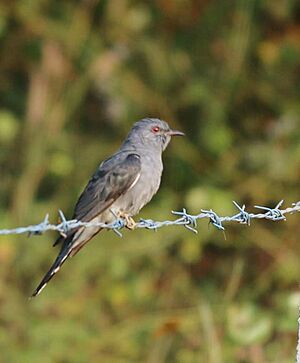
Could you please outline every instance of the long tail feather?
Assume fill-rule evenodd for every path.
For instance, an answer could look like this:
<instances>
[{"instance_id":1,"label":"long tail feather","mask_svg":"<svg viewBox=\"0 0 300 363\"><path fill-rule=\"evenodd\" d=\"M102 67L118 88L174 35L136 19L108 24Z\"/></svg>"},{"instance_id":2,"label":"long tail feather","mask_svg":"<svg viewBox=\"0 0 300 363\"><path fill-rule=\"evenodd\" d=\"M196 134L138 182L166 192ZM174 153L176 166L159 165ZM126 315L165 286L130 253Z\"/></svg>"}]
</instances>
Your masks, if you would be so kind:
<instances>
[{"instance_id":1,"label":"long tail feather","mask_svg":"<svg viewBox=\"0 0 300 363\"><path fill-rule=\"evenodd\" d=\"M102 229L100 228L93 231L89 231L89 233L84 233L87 231L83 228L71 233L64 241L59 254L54 262L38 286L33 293L31 297L34 297L40 294L42 290L46 287L47 284L59 270L68 257L71 257L78 253L85 244L95 235ZM55 242L60 242L60 238Z\"/></svg>"},{"instance_id":2,"label":"long tail feather","mask_svg":"<svg viewBox=\"0 0 300 363\"><path fill-rule=\"evenodd\" d=\"M72 242L73 234L72 236L67 238L64 243L60 252L56 259L38 286L35 290L32 295L32 297L34 297L40 294L47 284L60 269L63 264L69 256L72 248Z\"/></svg>"}]
</instances>

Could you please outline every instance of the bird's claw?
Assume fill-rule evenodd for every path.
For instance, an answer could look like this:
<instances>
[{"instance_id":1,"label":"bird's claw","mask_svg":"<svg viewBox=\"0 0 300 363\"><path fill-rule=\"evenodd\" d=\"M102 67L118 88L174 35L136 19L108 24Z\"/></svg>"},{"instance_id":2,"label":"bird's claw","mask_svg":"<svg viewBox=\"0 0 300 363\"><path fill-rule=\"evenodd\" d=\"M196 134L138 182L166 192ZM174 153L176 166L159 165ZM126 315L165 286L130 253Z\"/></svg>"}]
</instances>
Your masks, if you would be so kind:
<instances>
[{"instance_id":1,"label":"bird's claw","mask_svg":"<svg viewBox=\"0 0 300 363\"><path fill-rule=\"evenodd\" d=\"M126 228L128 228L130 230L134 230L137 224L131 216L126 215L124 219L125 219L126 224Z\"/></svg>"},{"instance_id":2,"label":"bird's claw","mask_svg":"<svg viewBox=\"0 0 300 363\"><path fill-rule=\"evenodd\" d=\"M124 212L120 212L118 215L118 217L123 219L125 222L125 227L129 229L130 230L134 230L137 224L133 218L128 214Z\"/></svg>"}]
</instances>

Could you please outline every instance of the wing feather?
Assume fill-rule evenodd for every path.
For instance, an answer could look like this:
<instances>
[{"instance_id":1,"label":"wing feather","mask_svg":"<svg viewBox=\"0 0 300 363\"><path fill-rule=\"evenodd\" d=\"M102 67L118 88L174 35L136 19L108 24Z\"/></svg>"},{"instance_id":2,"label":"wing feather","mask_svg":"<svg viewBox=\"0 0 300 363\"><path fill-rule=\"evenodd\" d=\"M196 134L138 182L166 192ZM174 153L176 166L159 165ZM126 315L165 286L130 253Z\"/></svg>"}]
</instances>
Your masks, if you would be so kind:
<instances>
[{"instance_id":1,"label":"wing feather","mask_svg":"<svg viewBox=\"0 0 300 363\"><path fill-rule=\"evenodd\" d=\"M73 218L79 220L87 222L94 218L112 205L114 201L122 195L134 185L139 179L141 168L140 156L135 153L120 153L102 163L96 172L90 180L81 195L75 207L75 210Z\"/></svg>"}]
</instances>

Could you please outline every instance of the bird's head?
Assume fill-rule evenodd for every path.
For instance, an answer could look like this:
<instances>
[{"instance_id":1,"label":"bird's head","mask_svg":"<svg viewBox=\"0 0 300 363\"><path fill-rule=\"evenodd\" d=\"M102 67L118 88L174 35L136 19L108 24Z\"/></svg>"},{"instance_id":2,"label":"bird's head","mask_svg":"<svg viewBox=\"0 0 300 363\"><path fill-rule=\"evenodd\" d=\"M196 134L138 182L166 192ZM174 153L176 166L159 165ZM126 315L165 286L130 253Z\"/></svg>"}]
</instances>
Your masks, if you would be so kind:
<instances>
[{"instance_id":1,"label":"bird's head","mask_svg":"<svg viewBox=\"0 0 300 363\"><path fill-rule=\"evenodd\" d=\"M164 151L173 136L182 136L185 134L180 131L171 129L167 122L156 118L144 118L134 124L129 134L129 138L138 140L146 146L152 147L157 149L161 151Z\"/></svg>"}]
</instances>

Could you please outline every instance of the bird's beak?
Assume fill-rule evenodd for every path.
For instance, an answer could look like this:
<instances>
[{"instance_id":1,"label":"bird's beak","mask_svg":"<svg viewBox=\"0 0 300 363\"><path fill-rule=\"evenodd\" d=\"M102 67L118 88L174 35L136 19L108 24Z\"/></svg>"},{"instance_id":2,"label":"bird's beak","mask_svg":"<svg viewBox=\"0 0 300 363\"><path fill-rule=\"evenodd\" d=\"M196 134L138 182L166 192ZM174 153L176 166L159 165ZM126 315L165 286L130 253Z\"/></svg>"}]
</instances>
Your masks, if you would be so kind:
<instances>
[{"instance_id":1,"label":"bird's beak","mask_svg":"<svg viewBox=\"0 0 300 363\"><path fill-rule=\"evenodd\" d=\"M177 130L169 130L167 133L167 135L172 136L185 136L185 133L182 132Z\"/></svg>"}]
</instances>

